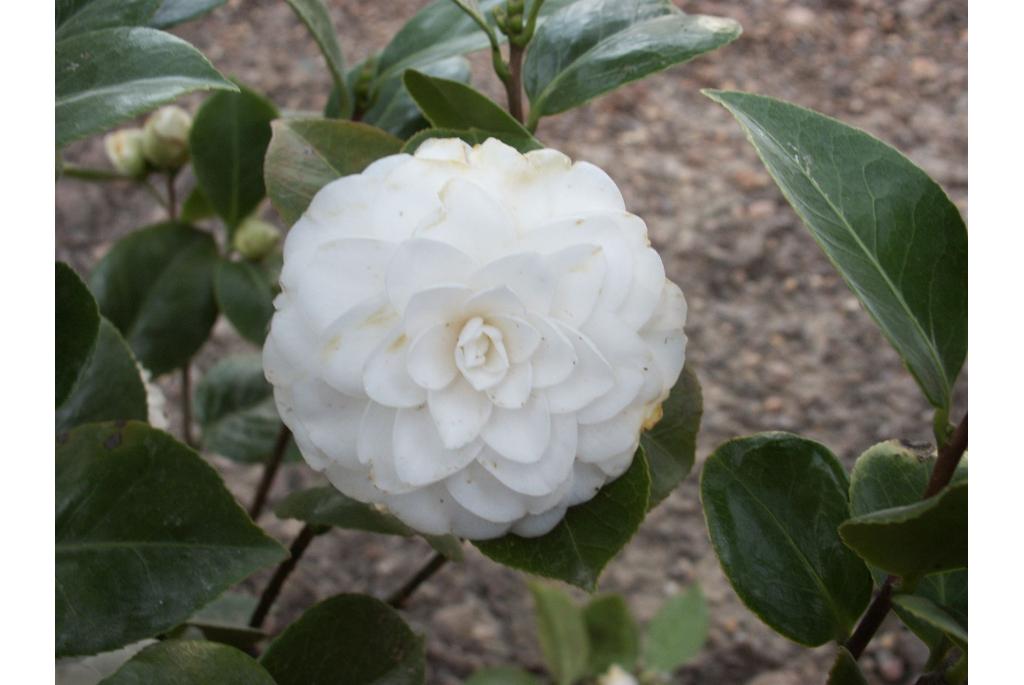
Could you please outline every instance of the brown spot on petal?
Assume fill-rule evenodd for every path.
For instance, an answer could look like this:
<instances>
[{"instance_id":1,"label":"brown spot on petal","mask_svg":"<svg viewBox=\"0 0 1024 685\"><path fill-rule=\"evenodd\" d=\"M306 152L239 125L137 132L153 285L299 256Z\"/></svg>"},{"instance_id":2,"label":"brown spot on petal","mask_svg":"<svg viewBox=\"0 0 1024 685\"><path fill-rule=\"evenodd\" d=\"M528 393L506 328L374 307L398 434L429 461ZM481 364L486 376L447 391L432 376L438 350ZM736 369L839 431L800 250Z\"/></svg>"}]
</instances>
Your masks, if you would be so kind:
<instances>
[{"instance_id":1,"label":"brown spot on petal","mask_svg":"<svg viewBox=\"0 0 1024 685\"><path fill-rule=\"evenodd\" d=\"M646 415L642 425L642 430L649 430L655 426L663 417L663 411L662 404L658 403L651 408Z\"/></svg>"},{"instance_id":2,"label":"brown spot on petal","mask_svg":"<svg viewBox=\"0 0 1024 685\"><path fill-rule=\"evenodd\" d=\"M405 346L408 342L408 337L403 333L396 338L388 347L387 350L390 352L395 352Z\"/></svg>"}]
</instances>

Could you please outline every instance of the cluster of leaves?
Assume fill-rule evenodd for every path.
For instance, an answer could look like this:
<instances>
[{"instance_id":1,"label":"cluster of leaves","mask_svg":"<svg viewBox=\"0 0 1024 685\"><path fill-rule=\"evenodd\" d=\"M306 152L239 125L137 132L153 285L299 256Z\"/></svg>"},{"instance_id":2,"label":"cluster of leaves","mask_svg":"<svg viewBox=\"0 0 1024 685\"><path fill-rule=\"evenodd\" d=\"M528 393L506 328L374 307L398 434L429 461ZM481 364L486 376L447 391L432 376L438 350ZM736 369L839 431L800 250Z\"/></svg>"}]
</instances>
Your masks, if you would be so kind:
<instances>
[{"instance_id":1,"label":"cluster of leaves","mask_svg":"<svg viewBox=\"0 0 1024 685\"><path fill-rule=\"evenodd\" d=\"M581 607L568 594L550 585L531 582L530 588L534 598L538 637L551 681L557 685L571 685L601 676L616 666L628 673L639 673L643 682L665 682L672 672L693 659L699 652L707 638L709 618L707 606L699 587L694 586L669 598L641 632L622 595L613 594L594 595ZM542 681L530 673L517 667L490 667L479 671L467 681L467 685L540 685Z\"/></svg>"},{"instance_id":2,"label":"cluster of leaves","mask_svg":"<svg viewBox=\"0 0 1024 685\"><path fill-rule=\"evenodd\" d=\"M542 146L532 133L541 117L576 107L604 92L726 44L738 35L740 27L728 20L685 15L667 0L533 0L530 41L520 32L511 39L525 54L522 84L533 108L523 124L470 85L466 53L504 42L494 30L500 2L434 2L415 15L382 51L348 70L322 0L287 0L322 50L334 85L323 117L286 117L264 96L219 74L194 47L160 30L218 7L224 0L58 0L57 5L57 147L114 126L192 90L214 90L196 113L188 141L196 184L177 213L173 190L180 169L167 170L169 221L136 230L115 244L85 282L65 263L56 266L57 600L57 657L93 655L157 636L163 640L140 651L106 682L418 683L424 680L423 643L387 603L363 595L338 595L313 607L267 645L258 661L249 655L270 638L259 627L266 608L228 588L263 568L287 561L288 552L256 526L194 446L149 425L146 379L189 367L222 313L243 339L261 346L269 324L281 257L279 247L256 257L239 248L240 237L267 197L290 226L322 186L392 153L411 150L428 137L460 137L476 143L494 135L524 151ZM665 419L644 437L631 469L540 539L511 536L476 546L499 563L594 590L604 565L626 544L646 516L691 471L702 408L699 382L688 366L664 408ZM275 460L299 458L279 418L257 354L243 354L219 360L198 383L193 398L202 449L244 463L264 463L272 478ZM416 534L391 515L324 486L293 493L276 505L277 516L304 522L310 538L338 527L408 537ZM699 595L672 601L649 629L641 661L650 669L668 671L693 654L704 637L678 627L681 612L705 617ZM588 674L610 644L608 614L626 615L620 600L601 597L581 612L593 649ZM444 559L460 560L461 543L450 536L425 538ZM619 653L624 667L637 666L637 654Z\"/></svg>"},{"instance_id":3,"label":"cluster of leaves","mask_svg":"<svg viewBox=\"0 0 1024 685\"><path fill-rule=\"evenodd\" d=\"M936 452L922 452L893 440L875 445L859 456L849 478L835 454L817 442L786 433L765 433L732 440L718 447L706 462L701 479L701 495L711 539L722 566L741 599L769 626L798 643L815 647L834 639L841 647L830 683L864 683L855 660L891 604L899 616L932 650L931 664L941 668L948 651L955 646L961 661L945 674L948 682L961 682L967 649L967 463L952 470L966 445L966 418L954 435L949 424L951 393L967 351L967 230L957 209L934 181L897 151L865 133L811 111L769 98L736 92L707 93L735 115L777 183L824 251L895 348L936 412L935 429L940 466L936 470ZM872 603L872 583L879 591Z\"/></svg>"}]
</instances>

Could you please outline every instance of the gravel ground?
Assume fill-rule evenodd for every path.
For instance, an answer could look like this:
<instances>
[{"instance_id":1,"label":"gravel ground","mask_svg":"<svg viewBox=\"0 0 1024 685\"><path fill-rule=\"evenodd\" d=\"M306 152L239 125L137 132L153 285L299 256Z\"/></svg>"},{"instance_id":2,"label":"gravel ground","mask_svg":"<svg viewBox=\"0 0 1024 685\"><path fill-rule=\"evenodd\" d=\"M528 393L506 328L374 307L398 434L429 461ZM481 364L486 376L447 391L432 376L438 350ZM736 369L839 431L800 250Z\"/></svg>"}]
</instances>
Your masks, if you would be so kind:
<instances>
[{"instance_id":1,"label":"gravel ground","mask_svg":"<svg viewBox=\"0 0 1024 685\"><path fill-rule=\"evenodd\" d=\"M860 126L899 147L940 182L966 214L967 204L967 1L917 0L694 0L681 5L689 12L732 16L745 26L742 38L726 49L608 95L581 109L543 121L537 135L548 144L604 167L621 186L629 208L646 220L671 277L682 286L690 305L688 362L696 367L704 388L705 416L699 443L699 461L728 437L773 429L798 431L829 446L849 464L866 446L891 437L928 441L931 415L909 375L788 207L729 114L699 94L702 87L750 90L794 101ZM706 536L694 474L650 516L626 550L609 565L600 589L625 593L640 622L649 619L666 596L693 581L701 584L713 610L710 638L700 657L677 673L674 683L777 685L823 682L831 649L806 650L772 634L741 605L721 573ZM470 550L465 563L446 567L416 594L405 615L427 638L430 683L458 683L482 665L518 663L538 672L542 664L535 638L531 605L523 578ZM224 9L176 31L207 54L218 68L267 93L283 109L320 110L330 83L316 47L284 3L273 0L230 0ZM279 630L310 604L340 591L387 594L430 554L424 543L338 531L318 539L285 590L269 626ZM63 180L56 190L57 256L86 273L115 239L160 216L141 191ZM378 3L335 0L329 5L350 62L380 48L424 0ZM896 623L888 623L861 660L872 683L908 683L926 655ZM226 351L241 346L223 322L197 362L199 373ZM248 496L259 473L214 459L240 496ZM66 156L81 163L103 164L101 145L95 140L73 145ZM288 466L274 496L310 481L304 466ZM474 59L474 83L500 100L485 58ZM262 523L285 540L298 528L266 516ZM966 379L957 391L957 415L966 409ZM178 394L176 377L161 380L171 400Z\"/></svg>"}]
</instances>

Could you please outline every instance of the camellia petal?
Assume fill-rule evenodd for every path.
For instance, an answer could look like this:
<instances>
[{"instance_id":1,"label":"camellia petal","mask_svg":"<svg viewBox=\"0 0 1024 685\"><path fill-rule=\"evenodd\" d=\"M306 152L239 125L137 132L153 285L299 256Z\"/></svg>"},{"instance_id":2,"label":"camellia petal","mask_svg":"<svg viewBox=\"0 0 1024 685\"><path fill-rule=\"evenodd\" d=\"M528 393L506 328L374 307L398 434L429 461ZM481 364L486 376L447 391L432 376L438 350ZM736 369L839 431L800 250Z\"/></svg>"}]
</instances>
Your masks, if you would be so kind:
<instances>
[{"instance_id":1,"label":"camellia petal","mask_svg":"<svg viewBox=\"0 0 1024 685\"><path fill-rule=\"evenodd\" d=\"M655 415L676 381L685 361L685 301L679 288L665 279L664 265L649 244L645 222L626 211L617 187L604 171L549 149L522 154L494 138L474 148L457 139L424 140L414 155L393 155L374 162L362 173L339 179L322 188L285 240L282 288L262 358L282 420L290 428L305 459L346 496L381 505L419 532L483 539L510 534L541 536L559 523L568 508L588 500L631 465L644 420Z\"/></svg>"}]
</instances>

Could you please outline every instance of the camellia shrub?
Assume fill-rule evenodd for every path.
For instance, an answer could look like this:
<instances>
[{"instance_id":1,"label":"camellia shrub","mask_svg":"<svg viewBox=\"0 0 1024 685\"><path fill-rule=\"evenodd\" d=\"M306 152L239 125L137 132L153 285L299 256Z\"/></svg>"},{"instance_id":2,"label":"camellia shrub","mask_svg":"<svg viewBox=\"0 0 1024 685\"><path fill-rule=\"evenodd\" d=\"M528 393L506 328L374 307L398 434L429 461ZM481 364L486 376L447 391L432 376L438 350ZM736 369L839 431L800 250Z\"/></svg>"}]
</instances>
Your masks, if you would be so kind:
<instances>
[{"instance_id":1,"label":"camellia shrub","mask_svg":"<svg viewBox=\"0 0 1024 685\"><path fill-rule=\"evenodd\" d=\"M167 218L118 240L88 275L56 264L56 651L58 683L412 684L426 681L423 644L398 611L417 587L471 544L496 563L594 592L602 570L691 469L703 407L698 376L686 356L686 301L607 171L557 152L560 141L537 139L538 121L735 41L741 28L729 19L685 14L668 0L434 0L418 13L378 52L349 68L322 0L286 0L321 49L334 85L323 115L286 114L264 96L220 74L194 47L161 30L214 9L224 0L59 0L56 4L56 136L58 181L127 182L149 191ZM758 94L706 91L733 114L808 230L903 360L935 412L933 446L910 445L894 439L867 448L849 473L827 446L787 432L737 437L716 448L703 466L699 488L712 545L737 595L766 625L799 644L836 646L830 684L866 683L856 660L892 611L931 651L920 682L963 683L967 677L967 420L955 416L951 393L967 354L966 227L945 193L906 157L868 134L806 109ZM696 654L707 636L708 610L696 586L672 598L641 631L620 595L595 595L582 605L550 582L531 581L546 675L500 664L471 675L470 683L659 683ZM265 618L311 541L336 527L427 540L436 554L390 598L340 593L311 607L278 635L264 632ZM287 549L257 526L281 463L304 461L323 483L275 501L272 514L303 525ZM251 352L222 358L191 388L191 363L222 314ZM213 453L263 469L252 500L240 504L203 455ZM503 107L472 87L465 54L486 49L507 96ZM60 152L68 143L103 132L109 169L84 168ZM171 436L162 395L151 379L181 373L182 432ZM262 569L275 569L258 596L234 587ZM192 91L209 91L194 115L171 102ZM190 164L196 188L179 198L181 171ZM268 198L283 228L260 217ZM148 112L141 128L123 125Z\"/></svg>"}]
</instances>

